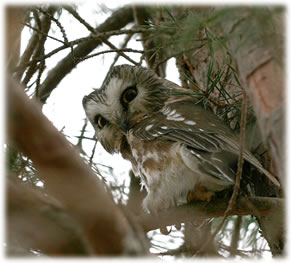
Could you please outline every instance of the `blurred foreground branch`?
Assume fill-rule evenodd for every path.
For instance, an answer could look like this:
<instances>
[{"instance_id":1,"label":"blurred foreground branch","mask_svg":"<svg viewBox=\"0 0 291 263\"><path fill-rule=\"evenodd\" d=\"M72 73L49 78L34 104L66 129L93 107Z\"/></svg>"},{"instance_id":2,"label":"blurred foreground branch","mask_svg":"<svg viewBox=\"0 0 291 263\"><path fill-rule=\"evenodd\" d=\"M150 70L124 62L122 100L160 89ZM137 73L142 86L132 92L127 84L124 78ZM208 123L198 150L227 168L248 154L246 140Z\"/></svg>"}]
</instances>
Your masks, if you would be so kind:
<instances>
[{"instance_id":1,"label":"blurred foreground branch","mask_svg":"<svg viewBox=\"0 0 291 263\"><path fill-rule=\"evenodd\" d=\"M57 199L62 205L65 211L70 214L79 225L90 245L93 254L100 255L112 255L145 253L141 243L136 239L135 235L122 212L114 203L111 197L106 193L103 185L83 161L78 154L66 140L39 110L40 106L28 99L20 85L12 79L8 79L8 94L7 113L9 142L27 155L33 162L38 171L38 175L44 182L45 188L51 196ZM132 241L136 246L131 246Z\"/></svg>"},{"instance_id":2,"label":"blurred foreground branch","mask_svg":"<svg viewBox=\"0 0 291 263\"><path fill-rule=\"evenodd\" d=\"M80 228L80 224L68 213L64 209L60 202L49 195L39 188L22 182L13 175L9 175L7 179L7 224L6 229L7 255L12 256L21 256L32 255L33 251L37 251L46 255L63 256L89 255L93 252L91 247L84 234Z\"/></svg>"}]
</instances>

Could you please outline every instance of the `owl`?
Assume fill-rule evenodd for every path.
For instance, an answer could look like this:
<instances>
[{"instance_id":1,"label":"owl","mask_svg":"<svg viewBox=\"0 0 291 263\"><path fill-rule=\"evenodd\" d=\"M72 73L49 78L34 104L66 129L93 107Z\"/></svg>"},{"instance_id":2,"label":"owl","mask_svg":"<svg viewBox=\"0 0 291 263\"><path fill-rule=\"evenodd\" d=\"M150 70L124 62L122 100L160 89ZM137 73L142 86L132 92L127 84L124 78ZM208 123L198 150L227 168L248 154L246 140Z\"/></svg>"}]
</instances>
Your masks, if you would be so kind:
<instances>
[{"instance_id":1,"label":"owl","mask_svg":"<svg viewBox=\"0 0 291 263\"><path fill-rule=\"evenodd\" d=\"M196 199L209 201L216 192L221 191L233 185L235 181L235 166L237 162L239 150L239 141L236 135L215 115L196 104L196 100L190 92L167 80L160 78L152 71L143 67L120 65L113 68L104 81L101 87L83 98L83 106L87 116L96 131L96 136L107 152L112 153L121 153L122 157L131 161L133 173L141 179L141 185L147 189L147 195L142 205L150 212L157 212L184 203L188 200ZM268 177L274 184L279 185L275 177L269 173L249 151L245 150L243 154L244 159L257 168L260 172Z\"/></svg>"}]
</instances>

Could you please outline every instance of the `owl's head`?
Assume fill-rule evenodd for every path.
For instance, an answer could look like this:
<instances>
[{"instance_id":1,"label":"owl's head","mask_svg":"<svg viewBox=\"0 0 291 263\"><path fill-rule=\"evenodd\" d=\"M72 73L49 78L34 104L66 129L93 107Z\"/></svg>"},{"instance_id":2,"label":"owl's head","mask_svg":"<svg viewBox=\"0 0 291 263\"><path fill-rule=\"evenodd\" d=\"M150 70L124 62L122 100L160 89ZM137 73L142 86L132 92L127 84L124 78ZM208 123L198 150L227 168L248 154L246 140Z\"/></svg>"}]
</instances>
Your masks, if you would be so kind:
<instances>
[{"instance_id":1,"label":"owl's head","mask_svg":"<svg viewBox=\"0 0 291 263\"><path fill-rule=\"evenodd\" d=\"M104 81L101 88L94 91L83 99L83 106L87 116L96 131L96 135L105 149L111 153L120 151L120 145L122 136L138 121L148 115L161 109L168 97L169 90L163 84L163 79L159 78L154 72L146 68L127 65L115 66Z\"/></svg>"}]
</instances>

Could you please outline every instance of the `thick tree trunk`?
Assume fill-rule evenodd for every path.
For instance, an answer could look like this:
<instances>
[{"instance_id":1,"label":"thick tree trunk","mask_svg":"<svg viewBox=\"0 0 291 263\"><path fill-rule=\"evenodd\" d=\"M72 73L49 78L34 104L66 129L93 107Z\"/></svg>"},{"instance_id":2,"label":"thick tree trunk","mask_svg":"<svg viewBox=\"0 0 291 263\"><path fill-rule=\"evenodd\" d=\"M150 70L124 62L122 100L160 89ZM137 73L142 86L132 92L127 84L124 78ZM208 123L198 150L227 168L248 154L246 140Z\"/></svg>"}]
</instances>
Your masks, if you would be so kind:
<instances>
[{"instance_id":1,"label":"thick tree trunk","mask_svg":"<svg viewBox=\"0 0 291 263\"><path fill-rule=\"evenodd\" d=\"M280 178L282 187L286 186L285 171L285 138L284 134L285 110L285 99L283 61L282 55L283 45L282 41L284 32L282 12L276 14L274 9L266 7L263 11L270 14L268 23L261 25L259 19L255 16L249 8L240 9L238 19L229 20L222 26L225 35L230 36L228 44L237 63L241 81L252 103L263 138L271 152L272 158L275 164L275 174ZM282 213L276 214L272 217L257 217L265 238L268 242L273 255L282 254L284 246L284 230L285 226L283 210ZM246 37L246 29L252 27L252 36ZM268 196L268 193L273 193L271 188L269 192L266 187L264 196ZM241 45L242 41L245 44Z\"/></svg>"},{"instance_id":2,"label":"thick tree trunk","mask_svg":"<svg viewBox=\"0 0 291 263\"><path fill-rule=\"evenodd\" d=\"M280 179L283 187L286 185L284 169L285 165L285 138L284 134L285 122L285 98L283 62L283 45L282 41L284 33L283 20L283 13L275 14L271 8L266 8L271 14L270 19L265 28L269 35L259 32L261 28L260 21L254 17L250 18L251 14L250 10L246 8L240 11L238 18L223 24L223 28L225 36L230 36L229 46L232 51L237 64L243 86L246 91L255 111L256 115L264 141L269 145L276 168L277 175ZM252 38L246 39L243 37L246 33L245 29L251 26L256 30L253 34ZM245 45L240 45L243 40Z\"/></svg>"}]
</instances>

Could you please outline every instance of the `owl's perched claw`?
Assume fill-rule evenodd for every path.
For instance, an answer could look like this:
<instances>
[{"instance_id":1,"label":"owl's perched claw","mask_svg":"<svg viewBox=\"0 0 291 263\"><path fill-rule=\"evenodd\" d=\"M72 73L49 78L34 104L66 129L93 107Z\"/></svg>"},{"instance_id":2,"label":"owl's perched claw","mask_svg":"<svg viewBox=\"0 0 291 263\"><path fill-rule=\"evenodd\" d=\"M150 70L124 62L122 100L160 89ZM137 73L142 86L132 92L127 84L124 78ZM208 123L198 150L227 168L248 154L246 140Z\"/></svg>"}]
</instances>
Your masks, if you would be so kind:
<instances>
[{"instance_id":1,"label":"owl's perched claw","mask_svg":"<svg viewBox=\"0 0 291 263\"><path fill-rule=\"evenodd\" d=\"M160 228L160 232L165 235L169 235L171 233L172 229L172 227L170 227L170 231L169 229L168 231L166 225L165 227L162 227Z\"/></svg>"},{"instance_id":2,"label":"owl's perched claw","mask_svg":"<svg viewBox=\"0 0 291 263\"><path fill-rule=\"evenodd\" d=\"M207 190L204 186L198 185L196 185L193 190L190 191L187 196L187 202L190 202L194 200L206 201L210 202L212 197L215 193Z\"/></svg>"}]
</instances>

